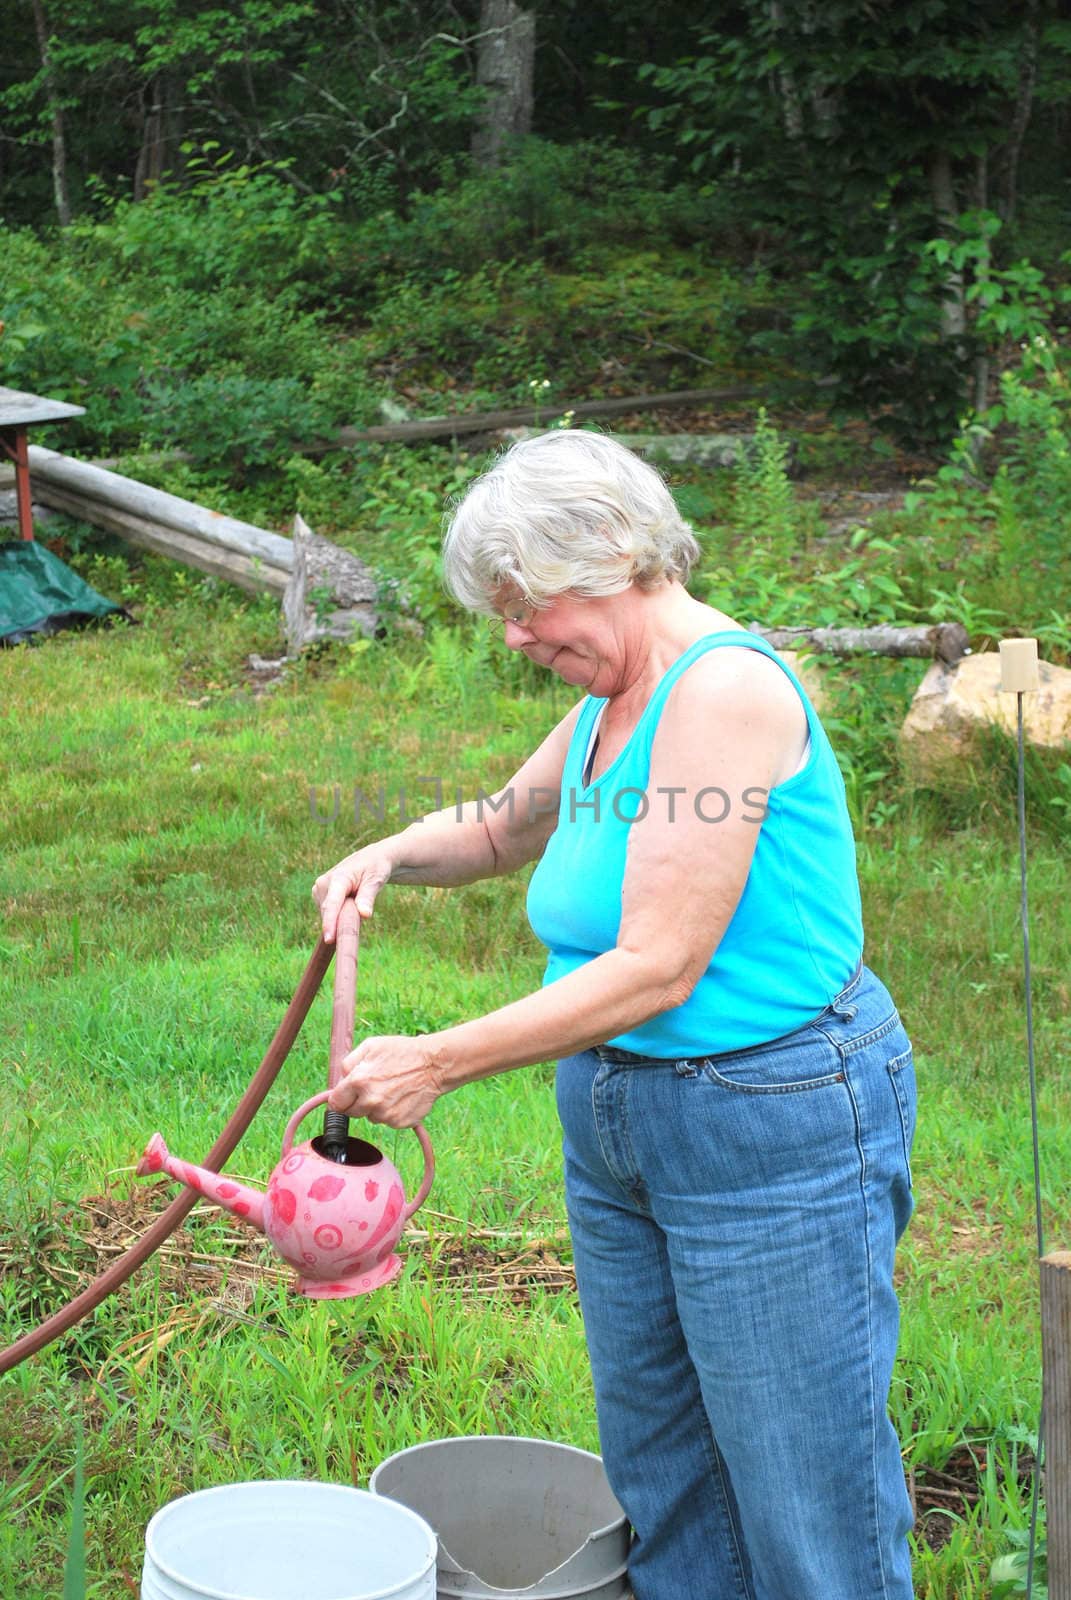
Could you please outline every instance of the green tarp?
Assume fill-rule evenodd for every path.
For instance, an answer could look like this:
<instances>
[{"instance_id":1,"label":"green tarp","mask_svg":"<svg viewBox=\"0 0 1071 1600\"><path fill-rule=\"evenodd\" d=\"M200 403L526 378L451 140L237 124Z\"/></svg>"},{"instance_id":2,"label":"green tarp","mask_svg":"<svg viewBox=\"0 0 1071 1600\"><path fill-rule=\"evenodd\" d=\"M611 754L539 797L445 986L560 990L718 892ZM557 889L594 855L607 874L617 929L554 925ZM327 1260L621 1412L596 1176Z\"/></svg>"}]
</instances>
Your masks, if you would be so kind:
<instances>
[{"instance_id":1,"label":"green tarp","mask_svg":"<svg viewBox=\"0 0 1071 1600\"><path fill-rule=\"evenodd\" d=\"M0 646L20 643L33 636L46 635L67 627L77 627L111 614L124 614L122 608L105 599L69 569L61 559L38 542L20 540L0 544Z\"/></svg>"}]
</instances>

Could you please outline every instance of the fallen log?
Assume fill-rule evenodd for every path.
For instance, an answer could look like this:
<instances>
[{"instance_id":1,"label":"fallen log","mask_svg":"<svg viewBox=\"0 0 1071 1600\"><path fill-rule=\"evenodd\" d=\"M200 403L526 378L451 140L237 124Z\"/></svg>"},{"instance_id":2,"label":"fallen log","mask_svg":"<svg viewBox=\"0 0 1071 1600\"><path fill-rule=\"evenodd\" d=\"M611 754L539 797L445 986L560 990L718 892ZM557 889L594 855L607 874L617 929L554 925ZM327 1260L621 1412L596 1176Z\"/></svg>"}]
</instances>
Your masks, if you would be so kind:
<instances>
[{"instance_id":1,"label":"fallen log","mask_svg":"<svg viewBox=\"0 0 1071 1600\"><path fill-rule=\"evenodd\" d=\"M44 498L49 508L116 534L133 544L231 582L251 593L270 593L280 598L284 595L290 574L287 568L178 530L154 523L101 501L49 485L43 495L35 491L38 499Z\"/></svg>"},{"instance_id":2,"label":"fallen log","mask_svg":"<svg viewBox=\"0 0 1071 1600\"><path fill-rule=\"evenodd\" d=\"M854 628L826 627L788 627L769 629L752 622L750 631L760 635L777 650L787 649L794 650L806 649L841 656L871 654L897 658L935 658L952 665L970 653L969 635L960 623L946 623L933 625L899 626L888 624Z\"/></svg>"},{"instance_id":3,"label":"fallen log","mask_svg":"<svg viewBox=\"0 0 1071 1600\"><path fill-rule=\"evenodd\" d=\"M691 463L713 470L739 467L754 446L754 432L706 434L679 433L675 434L623 433L610 432L606 436L636 453L674 463ZM538 437L539 429L525 427L498 430L509 443Z\"/></svg>"},{"instance_id":4,"label":"fallen log","mask_svg":"<svg viewBox=\"0 0 1071 1600\"><path fill-rule=\"evenodd\" d=\"M252 593L269 593L281 599L290 655L296 655L306 644L326 638L351 639L356 635L373 636L379 624L377 578L356 555L312 533L300 516L294 519L294 541L218 513L99 467L46 451L34 451L35 497L50 507L119 535L127 541L226 580Z\"/></svg>"},{"instance_id":5,"label":"fallen log","mask_svg":"<svg viewBox=\"0 0 1071 1600\"><path fill-rule=\"evenodd\" d=\"M364 430L343 428L336 443L324 443L323 452L341 446L347 447L364 442L406 442L486 432L522 426L547 424L566 413L577 418L618 415L649 409L683 405L699 405L754 397L759 391L752 385L738 385L722 388L705 388L573 402L565 401L500 411L466 413L450 416L419 419L375 426Z\"/></svg>"},{"instance_id":6,"label":"fallen log","mask_svg":"<svg viewBox=\"0 0 1071 1600\"><path fill-rule=\"evenodd\" d=\"M44 448L31 446L28 453L35 497L48 506L56 493L81 496L84 500L130 515L159 527L173 529L193 539L289 571L293 557L290 541L269 531L210 510L134 480Z\"/></svg>"}]
</instances>

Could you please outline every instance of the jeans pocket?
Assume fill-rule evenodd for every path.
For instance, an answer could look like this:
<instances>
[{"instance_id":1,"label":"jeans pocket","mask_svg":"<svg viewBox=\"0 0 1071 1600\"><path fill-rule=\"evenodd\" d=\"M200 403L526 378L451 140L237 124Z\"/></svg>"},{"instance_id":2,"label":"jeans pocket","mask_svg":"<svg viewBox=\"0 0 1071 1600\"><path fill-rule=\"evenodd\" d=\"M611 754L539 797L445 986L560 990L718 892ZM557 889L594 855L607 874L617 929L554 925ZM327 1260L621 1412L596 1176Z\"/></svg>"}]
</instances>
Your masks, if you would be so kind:
<instances>
[{"instance_id":1,"label":"jeans pocket","mask_svg":"<svg viewBox=\"0 0 1071 1600\"><path fill-rule=\"evenodd\" d=\"M697 1063L703 1076L714 1086L737 1093L752 1095L796 1094L845 1083L845 1075L840 1054L824 1035L808 1030L781 1044L703 1060Z\"/></svg>"},{"instance_id":2,"label":"jeans pocket","mask_svg":"<svg viewBox=\"0 0 1071 1600\"><path fill-rule=\"evenodd\" d=\"M916 1102L912 1047L905 1050L888 1061L886 1069L894 1092L898 1111L908 1185L912 1186L911 1157L916 1118Z\"/></svg>"}]
</instances>

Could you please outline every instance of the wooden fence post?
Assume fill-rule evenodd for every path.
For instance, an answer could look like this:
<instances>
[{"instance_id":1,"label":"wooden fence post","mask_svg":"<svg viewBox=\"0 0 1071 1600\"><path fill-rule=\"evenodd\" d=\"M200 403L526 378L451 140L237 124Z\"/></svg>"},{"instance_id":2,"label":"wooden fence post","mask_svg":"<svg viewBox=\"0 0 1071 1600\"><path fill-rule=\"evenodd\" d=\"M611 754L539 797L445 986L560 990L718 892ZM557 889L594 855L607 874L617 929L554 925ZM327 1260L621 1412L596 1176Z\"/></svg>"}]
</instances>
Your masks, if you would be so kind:
<instances>
[{"instance_id":1,"label":"wooden fence post","mask_svg":"<svg viewBox=\"0 0 1071 1600\"><path fill-rule=\"evenodd\" d=\"M1043 1374L1043 1402L1048 1590L1049 1600L1071 1600L1071 1251L1054 1251L1041 1258L1040 1268Z\"/></svg>"}]
</instances>

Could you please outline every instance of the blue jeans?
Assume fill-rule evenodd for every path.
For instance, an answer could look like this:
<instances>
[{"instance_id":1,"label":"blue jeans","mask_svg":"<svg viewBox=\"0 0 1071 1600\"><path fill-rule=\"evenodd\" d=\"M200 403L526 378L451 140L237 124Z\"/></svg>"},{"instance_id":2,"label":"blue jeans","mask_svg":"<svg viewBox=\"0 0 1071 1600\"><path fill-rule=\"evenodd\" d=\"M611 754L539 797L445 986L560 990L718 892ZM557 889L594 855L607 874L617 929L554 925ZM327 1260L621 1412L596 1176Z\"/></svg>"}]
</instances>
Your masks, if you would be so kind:
<instances>
[{"instance_id":1,"label":"blue jeans","mask_svg":"<svg viewBox=\"0 0 1071 1600\"><path fill-rule=\"evenodd\" d=\"M887 1401L898 1333L898 1309L892 1278L895 1245L912 1212L909 1157L916 1113L911 1047L887 990L865 967L819 1017L784 1039L730 1055L679 1061L650 1059L605 1046L560 1061L557 1078L570 1222L581 1303L595 1384L601 1447L611 1483L636 1532L629 1573L636 1600L910 1600L910 1503Z\"/></svg>"}]
</instances>

